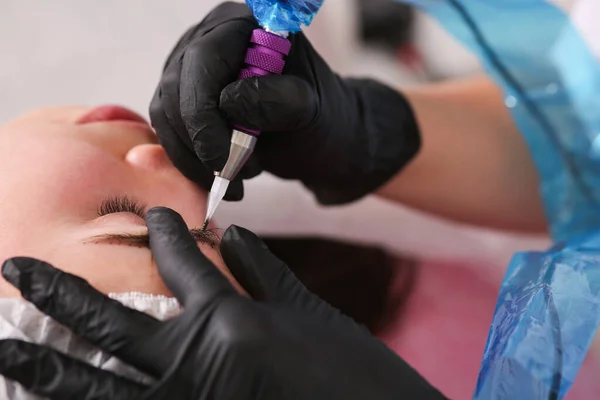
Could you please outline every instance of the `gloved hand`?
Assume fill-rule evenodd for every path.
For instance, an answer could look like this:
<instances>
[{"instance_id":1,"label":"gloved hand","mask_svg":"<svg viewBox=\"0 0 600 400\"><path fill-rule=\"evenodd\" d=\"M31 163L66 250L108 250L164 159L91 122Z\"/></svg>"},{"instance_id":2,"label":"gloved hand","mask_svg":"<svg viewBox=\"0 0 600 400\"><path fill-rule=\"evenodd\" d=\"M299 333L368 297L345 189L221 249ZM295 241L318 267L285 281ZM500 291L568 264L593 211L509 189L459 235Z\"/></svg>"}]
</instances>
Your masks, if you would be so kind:
<instances>
[{"instance_id":1,"label":"gloved hand","mask_svg":"<svg viewBox=\"0 0 600 400\"><path fill-rule=\"evenodd\" d=\"M201 23L185 33L167 60L163 75L150 107L150 118L162 144L176 166L190 179L207 188L212 184L213 172L222 170L228 158L232 123L262 131L255 152L235 181L231 183L225 200L240 200L243 196L242 179L254 177L264 170L282 178L299 180L314 193L321 204L339 204L353 201L372 192L385 183L413 158L420 146L420 135L411 107L399 92L372 80L343 79L336 75L316 52L302 33L290 36L292 46L283 76L269 76L236 81L241 69L252 30L258 27L247 5L229 2L214 9Z\"/></svg>"},{"instance_id":2,"label":"gloved hand","mask_svg":"<svg viewBox=\"0 0 600 400\"><path fill-rule=\"evenodd\" d=\"M21 290L22 295L42 311L97 346L158 380L153 386L145 386L97 369L48 348L15 340L0 340L0 374L17 381L34 393L56 399L128 400L133 399L171 400L224 399L328 400L343 399L444 399L442 395L382 343L371 336L367 331L309 292L280 260L276 259L255 235L236 226L227 230L221 244L221 252L229 268L254 299L239 295L225 278L198 249L180 216L170 209L151 210L147 217L152 252L164 281L184 307L183 314L165 322L158 321L144 314L127 308L91 288L84 280L60 271L41 261L19 258L7 261L2 268L3 277Z\"/></svg>"}]
</instances>

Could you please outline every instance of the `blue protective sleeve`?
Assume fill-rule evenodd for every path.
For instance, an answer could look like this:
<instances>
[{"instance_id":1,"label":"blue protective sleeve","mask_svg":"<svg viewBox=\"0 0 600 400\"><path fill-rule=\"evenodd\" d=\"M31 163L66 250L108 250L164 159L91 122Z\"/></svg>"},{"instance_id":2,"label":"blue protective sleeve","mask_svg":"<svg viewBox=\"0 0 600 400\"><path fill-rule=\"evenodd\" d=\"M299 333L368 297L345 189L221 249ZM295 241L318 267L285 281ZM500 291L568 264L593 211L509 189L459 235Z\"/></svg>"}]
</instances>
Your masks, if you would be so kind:
<instances>
[{"instance_id":1,"label":"blue protective sleeve","mask_svg":"<svg viewBox=\"0 0 600 400\"><path fill-rule=\"evenodd\" d=\"M594 336L600 320L600 71L597 61L565 13L544 0L409 0L439 21L450 33L479 55L488 72L504 90L506 102L528 145L540 174L540 193L544 201L549 227L556 245L546 252L519 253L513 258L503 282L486 347L474 399L561 399L570 388Z\"/></svg>"},{"instance_id":2,"label":"blue protective sleeve","mask_svg":"<svg viewBox=\"0 0 600 400\"><path fill-rule=\"evenodd\" d=\"M259 24L263 27L276 32L281 31L295 33L301 30L302 25L309 26L325 0L245 0L252 11Z\"/></svg>"},{"instance_id":3,"label":"blue protective sleeve","mask_svg":"<svg viewBox=\"0 0 600 400\"><path fill-rule=\"evenodd\" d=\"M583 362L600 320L600 233L592 235L585 235L554 247L545 252L527 252L516 254L511 262L500 291L482 362L474 399L496 399L533 400L560 399L568 392ZM556 397L550 397L553 390Z\"/></svg>"}]
</instances>

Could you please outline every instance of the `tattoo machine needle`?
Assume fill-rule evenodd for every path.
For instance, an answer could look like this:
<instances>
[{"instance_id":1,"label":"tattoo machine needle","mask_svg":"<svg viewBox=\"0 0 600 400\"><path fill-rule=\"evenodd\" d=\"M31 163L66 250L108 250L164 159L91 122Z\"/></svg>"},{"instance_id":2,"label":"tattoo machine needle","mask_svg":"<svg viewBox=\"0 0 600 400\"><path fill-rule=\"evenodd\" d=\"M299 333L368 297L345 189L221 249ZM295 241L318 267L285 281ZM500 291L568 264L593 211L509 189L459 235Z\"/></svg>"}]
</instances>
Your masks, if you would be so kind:
<instances>
[{"instance_id":1,"label":"tattoo machine needle","mask_svg":"<svg viewBox=\"0 0 600 400\"><path fill-rule=\"evenodd\" d=\"M292 44L287 38L289 33L300 32L302 25L309 26L323 4L324 0L245 0L262 29L255 29L252 33L249 46L245 58L245 66L240 74L239 79L243 79L274 74L281 75L285 65L285 58L289 53ZM252 153L260 132L239 126L234 126L229 157L223 170L215 174L215 179L209 195L205 225L205 229L225 195L230 181L234 179Z\"/></svg>"},{"instance_id":2,"label":"tattoo machine needle","mask_svg":"<svg viewBox=\"0 0 600 400\"><path fill-rule=\"evenodd\" d=\"M287 32L274 33L261 29L255 29L252 33L250 40L251 44L246 53L245 62L246 66L240 73L239 79L244 79L272 74L282 75L285 64L284 57L288 55L292 44L287 38ZM206 217L203 227L204 231L223 199L227 191L229 184L236 176L242 168L254 150L260 131L249 129L235 125L231 139L230 154L223 170L215 173L215 178L208 197Z\"/></svg>"}]
</instances>

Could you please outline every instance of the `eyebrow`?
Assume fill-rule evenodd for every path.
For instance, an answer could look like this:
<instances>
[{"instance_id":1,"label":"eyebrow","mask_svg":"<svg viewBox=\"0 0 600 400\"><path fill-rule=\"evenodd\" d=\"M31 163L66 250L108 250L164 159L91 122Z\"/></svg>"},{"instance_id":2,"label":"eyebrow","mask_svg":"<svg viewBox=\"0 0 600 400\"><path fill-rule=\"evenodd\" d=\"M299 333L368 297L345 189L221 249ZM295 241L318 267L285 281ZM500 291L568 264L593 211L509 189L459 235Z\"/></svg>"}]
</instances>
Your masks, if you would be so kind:
<instances>
[{"instance_id":1,"label":"eyebrow","mask_svg":"<svg viewBox=\"0 0 600 400\"><path fill-rule=\"evenodd\" d=\"M87 240L92 243L99 244L104 244L119 245L142 248L150 248L149 234L128 234L111 233L95 236ZM190 229L190 234L197 243L207 245L214 249L218 249L219 243L219 236L212 230L204 230L194 228L196 229Z\"/></svg>"}]
</instances>

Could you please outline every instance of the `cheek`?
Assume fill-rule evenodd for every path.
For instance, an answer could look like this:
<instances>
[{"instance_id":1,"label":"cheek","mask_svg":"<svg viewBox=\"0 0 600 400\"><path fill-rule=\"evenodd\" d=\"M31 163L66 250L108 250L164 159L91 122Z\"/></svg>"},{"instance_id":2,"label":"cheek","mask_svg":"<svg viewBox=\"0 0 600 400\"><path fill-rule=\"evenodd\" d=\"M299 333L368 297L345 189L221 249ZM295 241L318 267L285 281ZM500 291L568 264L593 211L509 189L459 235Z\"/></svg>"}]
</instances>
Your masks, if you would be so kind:
<instances>
[{"instance_id":1,"label":"cheek","mask_svg":"<svg viewBox=\"0 0 600 400\"><path fill-rule=\"evenodd\" d=\"M104 294L113 293L136 292L159 295L173 296L164 283L152 258L149 250L132 248L123 246L108 246L88 244L83 246L79 252L72 251L68 254L63 254L59 257L52 257L57 261L51 261L62 270L81 277L88 281L92 286ZM234 278L216 250L206 249L200 248L206 256L229 281L239 293L246 294L244 290Z\"/></svg>"},{"instance_id":2,"label":"cheek","mask_svg":"<svg viewBox=\"0 0 600 400\"><path fill-rule=\"evenodd\" d=\"M45 252L45 256L31 254L31 256L43 259L63 271L83 278L93 287L104 294L115 293L138 292L158 295L173 296L165 285L148 250L113 246L90 245L79 245L68 246L71 252L59 251L53 251ZM216 250L202 246L201 249L206 256L229 281L239 294L247 295L247 293L235 279ZM0 297L20 297L20 292L2 278L0 278Z\"/></svg>"},{"instance_id":3,"label":"cheek","mask_svg":"<svg viewBox=\"0 0 600 400\"><path fill-rule=\"evenodd\" d=\"M94 288L105 294L111 293L134 292L171 296L169 291L164 284L152 260L150 252L145 249L130 248L123 246L115 246L88 244L83 244L76 253L71 247L69 255L61 251L60 257L56 257L55 265L64 271L81 277L88 281Z\"/></svg>"}]
</instances>

